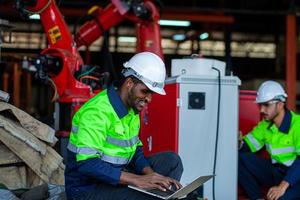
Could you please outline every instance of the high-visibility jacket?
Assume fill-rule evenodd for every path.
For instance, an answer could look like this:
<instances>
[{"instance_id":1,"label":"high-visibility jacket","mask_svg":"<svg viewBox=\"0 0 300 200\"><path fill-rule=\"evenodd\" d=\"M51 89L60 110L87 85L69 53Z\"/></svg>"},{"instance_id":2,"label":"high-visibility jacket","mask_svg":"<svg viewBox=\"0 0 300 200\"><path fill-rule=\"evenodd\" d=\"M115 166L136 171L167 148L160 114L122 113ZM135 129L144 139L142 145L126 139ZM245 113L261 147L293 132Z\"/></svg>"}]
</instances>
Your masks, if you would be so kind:
<instances>
[{"instance_id":1,"label":"high-visibility jacket","mask_svg":"<svg viewBox=\"0 0 300 200\"><path fill-rule=\"evenodd\" d=\"M286 110L284 118L282 124L278 129L273 123L263 120L249 133L245 136L243 138L250 148L251 152L256 152L260 150L266 144L266 149L270 155L273 163L278 163L282 164L286 166L291 166L295 160L300 154L300 116L288 110Z\"/></svg>"},{"instance_id":2,"label":"high-visibility jacket","mask_svg":"<svg viewBox=\"0 0 300 200\"><path fill-rule=\"evenodd\" d=\"M116 113L111 103L107 94L107 90L105 90L83 105L75 115L72 121L72 128L68 148L71 152L76 153L76 161L83 161L92 158L99 158L104 161L113 164L118 164L123 165L128 164L135 153L137 147L142 145L138 136L140 124L139 115L134 112L133 109L129 109L126 115L121 117Z\"/></svg>"}]
</instances>

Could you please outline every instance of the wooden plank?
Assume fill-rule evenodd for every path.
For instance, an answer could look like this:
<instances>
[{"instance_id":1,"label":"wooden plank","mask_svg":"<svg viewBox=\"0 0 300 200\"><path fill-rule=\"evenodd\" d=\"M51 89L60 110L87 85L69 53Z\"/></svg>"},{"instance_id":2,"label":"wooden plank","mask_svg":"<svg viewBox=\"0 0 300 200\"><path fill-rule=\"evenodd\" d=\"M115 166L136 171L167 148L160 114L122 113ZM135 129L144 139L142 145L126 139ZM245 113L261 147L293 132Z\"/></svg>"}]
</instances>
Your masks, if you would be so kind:
<instances>
[{"instance_id":1,"label":"wooden plank","mask_svg":"<svg viewBox=\"0 0 300 200\"><path fill-rule=\"evenodd\" d=\"M45 155L46 149L46 144L42 142L37 138L26 130L21 127L18 123L8 118L6 118L0 115L0 126L2 127L9 132L9 133L17 138L27 144L31 147L42 154Z\"/></svg>"},{"instance_id":2,"label":"wooden plank","mask_svg":"<svg viewBox=\"0 0 300 200\"><path fill-rule=\"evenodd\" d=\"M62 159L51 147L47 146L46 149L45 155L42 155L37 151L32 148L27 144L23 142L19 139L10 134L10 133L2 128L0 128L0 140L13 152L19 157L45 182L50 183L62 185L64 184L64 166L62 163Z\"/></svg>"},{"instance_id":3,"label":"wooden plank","mask_svg":"<svg viewBox=\"0 0 300 200\"><path fill-rule=\"evenodd\" d=\"M0 166L3 165L13 164L22 163L23 161L17 156L7 148L4 144L0 143Z\"/></svg>"},{"instance_id":4,"label":"wooden plank","mask_svg":"<svg viewBox=\"0 0 300 200\"><path fill-rule=\"evenodd\" d=\"M1 167L0 179L0 183L4 184L7 188L11 190L23 188L27 188L29 189L42 184L43 183L44 183L40 177L31 170L28 166L24 165L25 166L15 166Z\"/></svg>"},{"instance_id":5,"label":"wooden plank","mask_svg":"<svg viewBox=\"0 0 300 200\"><path fill-rule=\"evenodd\" d=\"M18 166L20 167L14 166L10 166L12 167L1 167L0 180L0 182L10 189L28 188L27 182L26 179L26 166Z\"/></svg>"},{"instance_id":6,"label":"wooden plank","mask_svg":"<svg viewBox=\"0 0 300 200\"><path fill-rule=\"evenodd\" d=\"M52 145L53 145L57 142L57 138L55 137L55 133L54 129L53 129L47 125L35 119L31 116L25 112L21 110L10 104L4 102L0 102L0 111L4 112L8 110L9 111L17 118L21 126L25 129L31 134L40 139Z\"/></svg>"}]
</instances>

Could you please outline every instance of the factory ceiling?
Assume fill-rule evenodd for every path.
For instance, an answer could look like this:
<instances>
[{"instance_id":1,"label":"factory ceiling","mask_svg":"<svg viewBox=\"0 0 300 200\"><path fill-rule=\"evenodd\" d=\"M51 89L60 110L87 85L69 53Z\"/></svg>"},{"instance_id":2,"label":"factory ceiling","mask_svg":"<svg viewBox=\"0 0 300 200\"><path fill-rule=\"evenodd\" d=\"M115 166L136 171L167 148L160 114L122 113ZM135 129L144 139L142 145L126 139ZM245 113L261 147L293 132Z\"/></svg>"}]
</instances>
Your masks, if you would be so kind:
<instances>
[{"instance_id":1,"label":"factory ceiling","mask_svg":"<svg viewBox=\"0 0 300 200\"><path fill-rule=\"evenodd\" d=\"M155 3L161 7L161 17L171 19L184 19L192 21L192 28L197 29L205 28L208 29L219 29L224 27L229 27L232 31L251 33L269 33L274 34L283 32L285 28L285 17L287 13L298 15L300 12L300 1L294 0L222 0L191 0L187 1L177 0L154 0ZM110 3L110 1L104 0L56 0L57 4L68 22L73 23L81 17L84 16L89 8L95 5L102 7L104 7ZM22 21L22 19L18 13L14 8L15 2L14 0L0 0L0 18L12 21ZM225 23L228 19L226 17L234 17L234 23ZM219 16L215 19L203 18L203 16Z\"/></svg>"}]
</instances>

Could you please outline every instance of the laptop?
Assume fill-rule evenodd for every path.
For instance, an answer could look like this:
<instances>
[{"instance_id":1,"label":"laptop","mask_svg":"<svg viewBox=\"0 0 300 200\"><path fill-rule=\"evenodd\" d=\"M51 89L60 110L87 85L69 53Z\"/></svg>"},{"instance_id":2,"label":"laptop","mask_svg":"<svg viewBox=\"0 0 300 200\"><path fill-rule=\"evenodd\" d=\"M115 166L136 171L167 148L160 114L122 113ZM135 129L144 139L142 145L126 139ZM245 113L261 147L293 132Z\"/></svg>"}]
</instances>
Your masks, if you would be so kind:
<instances>
[{"instance_id":1,"label":"laptop","mask_svg":"<svg viewBox=\"0 0 300 200\"><path fill-rule=\"evenodd\" d=\"M197 178L193 181L187 185L176 191L174 191L167 189L166 191L162 191L158 189L144 189L140 188L130 185L127 186L130 188L147 194L163 199L178 199L186 197L187 195L195 190L200 186L213 177L215 175L209 175L207 176L201 176Z\"/></svg>"}]
</instances>

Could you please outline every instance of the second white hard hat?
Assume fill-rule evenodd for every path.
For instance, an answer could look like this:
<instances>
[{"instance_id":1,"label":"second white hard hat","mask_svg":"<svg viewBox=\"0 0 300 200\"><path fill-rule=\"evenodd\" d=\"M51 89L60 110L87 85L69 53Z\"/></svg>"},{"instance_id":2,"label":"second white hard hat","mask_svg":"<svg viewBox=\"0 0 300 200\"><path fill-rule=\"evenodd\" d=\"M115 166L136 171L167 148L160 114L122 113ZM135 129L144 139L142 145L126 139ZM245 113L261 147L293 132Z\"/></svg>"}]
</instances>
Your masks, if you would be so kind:
<instances>
[{"instance_id":1,"label":"second white hard hat","mask_svg":"<svg viewBox=\"0 0 300 200\"><path fill-rule=\"evenodd\" d=\"M150 52L142 52L135 55L127 62L123 65L126 69L122 72L125 77L132 75L139 79L140 80L151 90L162 95L165 95L164 84L166 73L165 65L161 58L155 54Z\"/></svg>"},{"instance_id":2,"label":"second white hard hat","mask_svg":"<svg viewBox=\"0 0 300 200\"><path fill-rule=\"evenodd\" d=\"M284 102L285 102L286 99L288 95L285 92L283 88L278 82L272 81L264 81L260 86L257 92L256 103L264 103L273 100L278 100Z\"/></svg>"}]
</instances>

